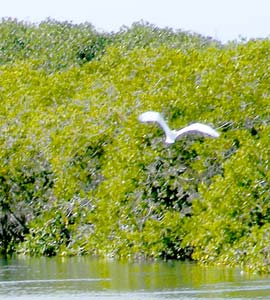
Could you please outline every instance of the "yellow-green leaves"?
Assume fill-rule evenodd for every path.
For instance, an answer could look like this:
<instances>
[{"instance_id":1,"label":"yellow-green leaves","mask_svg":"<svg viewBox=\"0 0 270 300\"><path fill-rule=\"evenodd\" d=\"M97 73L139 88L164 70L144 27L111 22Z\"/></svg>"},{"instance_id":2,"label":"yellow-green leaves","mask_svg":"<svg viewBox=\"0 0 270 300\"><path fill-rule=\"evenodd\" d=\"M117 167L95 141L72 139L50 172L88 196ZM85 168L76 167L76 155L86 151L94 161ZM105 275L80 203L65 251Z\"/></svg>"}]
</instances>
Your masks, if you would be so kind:
<instances>
[{"instance_id":1,"label":"yellow-green leaves","mask_svg":"<svg viewBox=\"0 0 270 300\"><path fill-rule=\"evenodd\" d=\"M133 257L193 258L202 262L249 266L253 265L256 270L269 271L267 240L269 229L269 137L270 131L269 40L259 40L241 44L220 45L200 36L160 29L148 24L135 24L115 34L99 34L89 24L75 25L53 21L44 22L37 27L7 20L0 24L1 65L0 70L0 184L0 219L9 221L5 238L0 244L0 249L4 254L16 252L34 255L63 255L88 254ZM147 110L155 110L163 114L172 130L194 122L208 123L220 132L220 138L214 139L192 135L184 137L169 147L164 144L164 132L155 124L138 123L138 115Z\"/></svg>"}]
</instances>

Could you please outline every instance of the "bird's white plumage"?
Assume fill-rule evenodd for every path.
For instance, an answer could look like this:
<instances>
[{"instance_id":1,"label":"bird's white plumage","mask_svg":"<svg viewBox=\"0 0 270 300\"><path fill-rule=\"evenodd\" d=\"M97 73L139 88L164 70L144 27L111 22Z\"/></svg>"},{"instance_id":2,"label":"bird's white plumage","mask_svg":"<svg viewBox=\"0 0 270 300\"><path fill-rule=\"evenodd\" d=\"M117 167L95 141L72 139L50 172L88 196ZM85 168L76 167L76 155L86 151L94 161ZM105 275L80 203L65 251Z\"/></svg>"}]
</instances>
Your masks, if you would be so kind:
<instances>
[{"instance_id":1,"label":"bird's white plumage","mask_svg":"<svg viewBox=\"0 0 270 300\"><path fill-rule=\"evenodd\" d=\"M184 135L192 133L204 135L215 138L219 137L219 133L211 127L207 125L200 123L194 123L183 128L177 131L175 130L171 130L160 113L153 111L147 111L147 112L140 114L138 118L140 122L154 122L158 123L163 130L164 130L166 138L165 141L166 143L170 144L174 143L177 139Z\"/></svg>"}]
</instances>

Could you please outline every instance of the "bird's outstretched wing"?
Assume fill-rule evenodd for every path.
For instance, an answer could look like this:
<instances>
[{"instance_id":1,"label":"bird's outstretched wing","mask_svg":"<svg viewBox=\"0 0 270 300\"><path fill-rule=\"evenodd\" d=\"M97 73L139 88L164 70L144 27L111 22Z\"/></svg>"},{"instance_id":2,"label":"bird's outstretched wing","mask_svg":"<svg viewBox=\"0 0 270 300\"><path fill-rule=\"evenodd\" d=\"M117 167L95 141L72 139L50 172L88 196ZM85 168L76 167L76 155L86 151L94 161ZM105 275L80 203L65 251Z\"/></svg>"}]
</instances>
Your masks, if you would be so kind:
<instances>
[{"instance_id":1,"label":"bird's outstretched wing","mask_svg":"<svg viewBox=\"0 0 270 300\"><path fill-rule=\"evenodd\" d=\"M160 113L153 111L149 111L145 112L141 114L140 114L138 118L140 122L160 122L160 121L162 118L160 114Z\"/></svg>"},{"instance_id":2,"label":"bird's outstretched wing","mask_svg":"<svg viewBox=\"0 0 270 300\"><path fill-rule=\"evenodd\" d=\"M189 134L193 134L191 133L202 135L211 137L215 138L219 137L219 133L211 127L207 125L200 123L194 123L192 124L187 126L177 131L175 131L176 135L176 139L177 139L184 135Z\"/></svg>"},{"instance_id":3,"label":"bird's outstretched wing","mask_svg":"<svg viewBox=\"0 0 270 300\"><path fill-rule=\"evenodd\" d=\"M176 134L171 130L166 122L160 113L153 111L148 111L144 113L143 113L138 117L139 121L144 122L156 122L162 128L164 132L166 137L165 140L166 143L171 144L175 142Z\"/></svg>"}]
</instances>

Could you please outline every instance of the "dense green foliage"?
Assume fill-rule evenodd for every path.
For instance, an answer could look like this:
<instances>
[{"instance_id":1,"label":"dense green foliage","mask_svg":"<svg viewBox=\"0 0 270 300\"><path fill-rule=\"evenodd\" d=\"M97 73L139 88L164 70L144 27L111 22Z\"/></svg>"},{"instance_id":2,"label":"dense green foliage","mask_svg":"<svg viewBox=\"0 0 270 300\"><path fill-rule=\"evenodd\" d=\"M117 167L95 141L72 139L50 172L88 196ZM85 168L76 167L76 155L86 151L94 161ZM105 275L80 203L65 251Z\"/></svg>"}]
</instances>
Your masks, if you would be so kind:
<instances>
[{"instance_id":1,"label":"dense green foliage","mask_svg":"<svg viewBox=\"0 0 270 300\"><path fill-rule=\"evenodd\" d=\"M270 40L258 40L224 45L198 35L157 28L151 25L139 23L115 33L99 33L89 24L76 25L49 20L38 25L27 24L11 20L3 20L0 24L0 143L0 247L2 254L19 253L29 255L71 255L86 254L106 256L138 258L142 257L192 259L205 263L240 265L244 268L265 272L270 272L270 250L269 246L270 226L269 162L270 106ZM211 124L221 132L220 138L216 139L188 136L169 147L165 145L162 131L157 126L138 123L137 116L145 110L161 111L174 129L195 121Z\"/></svg>"}]
</instances>

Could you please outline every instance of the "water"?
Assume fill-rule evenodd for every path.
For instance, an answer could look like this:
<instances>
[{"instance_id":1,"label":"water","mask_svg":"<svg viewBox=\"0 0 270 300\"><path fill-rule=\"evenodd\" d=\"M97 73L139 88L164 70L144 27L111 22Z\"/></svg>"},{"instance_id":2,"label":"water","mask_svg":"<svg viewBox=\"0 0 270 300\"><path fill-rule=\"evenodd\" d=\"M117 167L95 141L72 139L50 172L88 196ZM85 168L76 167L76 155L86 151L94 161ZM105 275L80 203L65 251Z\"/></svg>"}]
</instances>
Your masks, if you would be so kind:
<instances>
[{"instance_id":1,"label":"water","mask_svg":"<svg viewBox=\"0 0 270 300\"><path fill-rule=\"evenodd\" d=\"M185 300L212 299L270 299L270 276L261 277L258 275L246 274L237 269L209 267L201 267L193 263L186 263L173 261L169 262L148 262L132 263L103 260L86 257L75 257L71 258L20 258L8 260L0 259L0 299L11 300L57 300L64 299L69 300L73 299L88 300L120 300L124 299L139 300L158 300L181 299Z\"/></svg>"}]
</instances>

